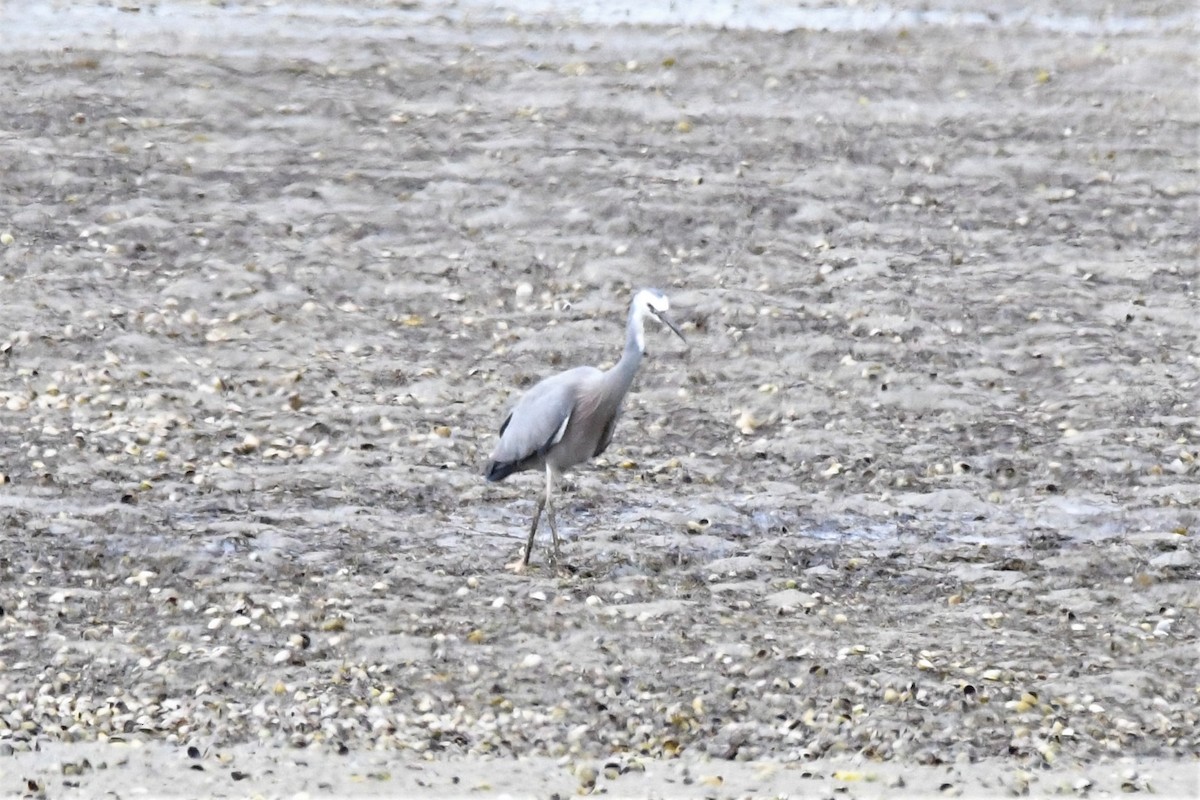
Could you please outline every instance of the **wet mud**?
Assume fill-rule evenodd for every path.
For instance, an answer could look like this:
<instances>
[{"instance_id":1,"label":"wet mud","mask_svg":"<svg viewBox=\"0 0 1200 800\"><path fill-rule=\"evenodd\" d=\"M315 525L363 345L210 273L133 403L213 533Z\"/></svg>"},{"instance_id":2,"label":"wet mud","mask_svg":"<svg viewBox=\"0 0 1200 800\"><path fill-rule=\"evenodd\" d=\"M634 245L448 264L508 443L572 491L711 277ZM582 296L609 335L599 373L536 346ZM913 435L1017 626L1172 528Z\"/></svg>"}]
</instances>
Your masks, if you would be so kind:
<instances>
[{"instance_id":1,"label":"wet mud","mask_svg":"<svg viewBox=\"0 0 1200 800\"><path fill-rule=\"evenodd\" d=\"M727 796L805 791L902 796L911 790L985 794L1196 790L1200 479L1196 54L1194 31L1170 21L1118 32L1018 25L941 24L836 32L623 25L423 6L279 6L268 10L170 2L99 13L100 24L4 44L0 301L0 754L2 792L88 795L119 775L152 791L427 793L604 791L615 796ZM689 344L657 328L610 450L569 477L558 506L567 569L551 569L542 537L530 572L512 575L541 481L528 473L491 486L481 476L505 410L539 377L578 364L610 365L619 357L628 298L641 285L666 290ZM1103 19L1100 4L1074 3L1082 19ZM1165 3L1149 21L1188 13Z\"/></svg>"}]
</instances>

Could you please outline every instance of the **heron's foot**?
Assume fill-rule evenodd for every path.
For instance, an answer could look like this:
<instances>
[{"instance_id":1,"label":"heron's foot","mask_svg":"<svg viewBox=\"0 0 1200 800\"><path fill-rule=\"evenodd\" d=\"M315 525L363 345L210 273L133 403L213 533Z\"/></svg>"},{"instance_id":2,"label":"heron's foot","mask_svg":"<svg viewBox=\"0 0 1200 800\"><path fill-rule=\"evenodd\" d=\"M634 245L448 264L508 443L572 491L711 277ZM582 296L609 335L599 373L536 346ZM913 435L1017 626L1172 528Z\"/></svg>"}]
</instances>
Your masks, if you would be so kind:
<instances>
[{"instance_id":1,"label":"heron's foot","mask_svg":"<svg viewBox=\"0 0 1200 800\"><path fill-rule=\"evenodd\" d=\"M577 568L564 560L560 548L558 539L556 538L553 543L552 549L549 560L549 565L558 577L571 577L577 573Z\"/></svg>"},{"instance_id":2,"label":"heron's foot","mask_svg":"<svg viewBox=\"0 0 1200 800\"><path fill-rule=\"evenodd\" d=\"M526 561L523 556L522 557L510 563L504 564L504 570L513 572L515 574L520 574L524 573L528 566Z\"/></svg>"}]
</instances>

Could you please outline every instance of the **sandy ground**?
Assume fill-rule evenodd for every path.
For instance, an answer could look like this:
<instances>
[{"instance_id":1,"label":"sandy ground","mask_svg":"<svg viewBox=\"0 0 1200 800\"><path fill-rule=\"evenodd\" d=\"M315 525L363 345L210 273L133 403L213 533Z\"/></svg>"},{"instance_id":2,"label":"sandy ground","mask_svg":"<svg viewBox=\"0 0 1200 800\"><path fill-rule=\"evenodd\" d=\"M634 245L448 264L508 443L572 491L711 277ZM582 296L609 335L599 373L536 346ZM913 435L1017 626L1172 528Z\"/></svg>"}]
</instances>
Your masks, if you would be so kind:
<instances>
[{"instance_id":1,"label":"sandy ground","mask_svg":"<svg viewBox=\"0 0 1200 800\"><path fill-rule=\"evenodd\" d=\"M1099 2L1073 2L1054 20L780 33L700 27L613 26L456 6L163 4L3 8L0 275L0 794L54 797L376 795L846 796L1196 794L1200 681L1197 669L1200 485L1196 20L1186 4L1162 4L1126 25ZM560 517L569 569L512 573L538 486L536 475L487 486L480 476L504 411L521 389L557 368L616 359L632 287L668 290L689 345L657 330L612 448L564 489Z\"/></svg>"}]
</instances>

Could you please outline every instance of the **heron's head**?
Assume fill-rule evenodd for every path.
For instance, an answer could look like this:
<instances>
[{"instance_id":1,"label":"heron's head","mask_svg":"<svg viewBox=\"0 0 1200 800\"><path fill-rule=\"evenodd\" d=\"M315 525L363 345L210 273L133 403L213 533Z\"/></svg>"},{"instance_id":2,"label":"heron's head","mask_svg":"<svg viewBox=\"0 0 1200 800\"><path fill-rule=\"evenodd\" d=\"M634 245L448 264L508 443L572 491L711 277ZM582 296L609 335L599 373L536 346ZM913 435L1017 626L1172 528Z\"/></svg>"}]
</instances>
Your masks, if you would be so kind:
<instances>
[{"instance_id":1,"label":"heron's head","mask_svg":"<svg viewBox=\"0 0 1200 800\"><path fill-rule=\"evenodd\" d=\"M669 315L670 302L667 296L660 290L651 288L646 288L638 291L633 299L634 313L633 317L636 321L636 330L639 345L644 352L644 343L641 336L643 320L649 315L656 318L676 334L682 340L686 341L679 327Z\"/></svg>"}]
</instances>

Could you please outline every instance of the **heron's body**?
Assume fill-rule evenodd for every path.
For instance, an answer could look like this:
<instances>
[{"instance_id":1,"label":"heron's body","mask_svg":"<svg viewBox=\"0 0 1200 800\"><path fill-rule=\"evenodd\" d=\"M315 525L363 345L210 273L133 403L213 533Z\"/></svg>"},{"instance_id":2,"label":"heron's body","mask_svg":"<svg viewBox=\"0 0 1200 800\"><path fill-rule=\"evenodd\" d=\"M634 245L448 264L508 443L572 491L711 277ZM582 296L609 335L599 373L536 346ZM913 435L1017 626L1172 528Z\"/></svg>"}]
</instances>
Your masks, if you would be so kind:
<instances>
[{"instance_id":1,"label":"heron's body","mask_svg":"<svg viewBox=\"0 0 1200 800\"><path fill-rule=\"evenodd\" d=\"M606 374L593 367L579 367L541 381L524 396L506 419L501 429L502 447L497 448L487 475L489 480L498 481L515 472L548 466L560 473L579 463L600 454L608 443L602 429L581 424L585 419L606 417L605 428L611 433L619 408L601 408L595 389ZM538 419L543 423L534 427L526 426L505 438L513 417L520 419Z\"/></svg>"},{"instance_id":2,"label":"heron's body","mask_svg":"<svg viewBox=\"0 0 1200 800\"><path fill-rule=\"evenodd\" d=\"M634 296L628 320L626 345L621 360L606 372L590 366L577 367L542 380L521 397L500 428L500 440L491 458L486 474L488 481L499 481L516 472L535 469L545 470L547 477L546 494L539 499L523 560L527 565L543 506L549 505L556 560L558 553L558 541L552 497L553 484L557 476L574 466L601 454L611 442L624 399L630 388L644 354L644 321L646 313L653 313L683 338L678 329L666 314L669 304L666 297L656 290L641 290Z\"/></svg>"}]
</instances>

